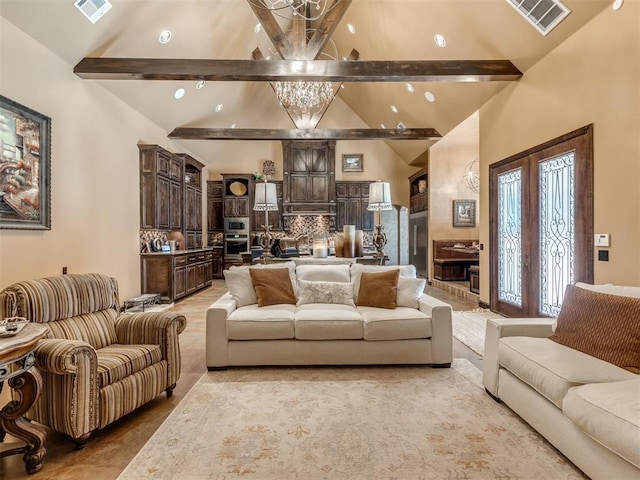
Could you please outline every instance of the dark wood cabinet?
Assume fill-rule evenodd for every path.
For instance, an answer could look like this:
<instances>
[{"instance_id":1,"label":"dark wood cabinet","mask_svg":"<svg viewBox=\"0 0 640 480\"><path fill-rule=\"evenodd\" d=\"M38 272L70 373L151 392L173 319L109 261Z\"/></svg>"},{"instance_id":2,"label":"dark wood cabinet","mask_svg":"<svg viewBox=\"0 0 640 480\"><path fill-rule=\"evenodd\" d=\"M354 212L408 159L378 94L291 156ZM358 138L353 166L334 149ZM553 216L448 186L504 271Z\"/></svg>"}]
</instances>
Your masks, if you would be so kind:
<instances>
[{"instance_id":1,"label":"dark wood cabinet","mask_svg":"<svg viewBox=\"0 0 640 480\"><path fill-rule=\"evenodd\" d=\"M354 225L359 229L366 231L373 231L373 212L367 210L369 193L369 186L371 182L356 182L344 181L342 182L336 182L336 202L337 206L336 213L336 229L341 230L345 224Z\"/></svg>"},{"instance_id":2,"label":"dark wood cabinet","mask_svg":"<svg viewBox=\"0 0 640 480\"><path fill-rule=\"evenodd\" d=\"M180 251L173 254L167 253L141 253L141 293L159 293L165 302L171 302L206 287L210 285L213 272L212 265L214 254L211 249L200 249L191 251Z\"/></svg>"},{"instance_id":3,"label":"dark wood cabinet","mask_svg":"<svg viewBox=\"0 0 640 480\"><path fill-rule=\"evenodd\" d=\"M224 217L249 217L251 209L249 197L247 196L243 197L225 197L223 205L224 205Z\"/></svg>"},{"instance_id":4,"label":"dark wood cabinet","mask_svg":"<svg viewBox=\"0 0 640 480\"><path fill-rule=\"evenodd\" d=\"M222 181L207 181L207 230L209 234L209 238L211 238L211 234L218 232L222 232L224 227L223 218L223 195L224 191Z\"/></svg>"},{"instance_id":5,"label":"dark wood cabinet","mask_svg":"<svg viewBox=\"0 0 640 480\"><path fill-rule=\"evenodd\" d=\"M214 247L212 253L212 263L211 278L218 279L223 278L224 260L223 247Z\"/></svg>"},{"instance_id":6,"label":"dark wood cabinet","mask_svg":"<svg viewBox=\"0 0 640 480\"><path fill-rule=\"evenodd\" d=\"M176 154L184 161L184 206L183 210L184 226L184 234L186 241L187 249L197 249L203 247L202 238L203 225L202 218L202 174L203 164L186 153Z\"/></svg>"},{"instance_id":7,"label":"dark wood cabinet","mask_svg":"<svg viewBox=\"0 0 640 480\"><path fill-rule=\"evenodd\" d=\"M175 230L181 230L183 225L183 195L182 180L184 165L183 159L156 145L138 145L140 161L140 226L144 229Z\"/></svg>"},{"instance_id":8,"label":"dark wood cabinet","mask_svg":"<svg viewBox=\"0 0 640 480\"><path fill-rule=\"evenodd\" d=\"M252 209L253 192L252 185L252 180L253 176L250 174L222 174L223 178L223 217L250 217Z\"/></svg>"},{"instance_id":9,"label":"dark wood cabinet","mask_svg":"<svg viewBox=\"0 0 640 480\"><path fill-rule=\"evenodd\" d=\"M410 213L416 213L426 211L428 210L428 169L425 167L410 177L409 176L410 188Z\"/></svg>"},{"instance_id":10,"label":"dark wood cabinet","mask_svg":"<svg viewBox=\"0 0 640 480\"><path fill-rule=\"evenodd\" d=\"M283 219L284 227L287 231L290 217L300 214L316 213L320 215L325 214L330 216L330 228L335 228L336 201L335 196L335 141L311 141L297 140L295 141L283 141Z\"/></svg>"}]
</instances>

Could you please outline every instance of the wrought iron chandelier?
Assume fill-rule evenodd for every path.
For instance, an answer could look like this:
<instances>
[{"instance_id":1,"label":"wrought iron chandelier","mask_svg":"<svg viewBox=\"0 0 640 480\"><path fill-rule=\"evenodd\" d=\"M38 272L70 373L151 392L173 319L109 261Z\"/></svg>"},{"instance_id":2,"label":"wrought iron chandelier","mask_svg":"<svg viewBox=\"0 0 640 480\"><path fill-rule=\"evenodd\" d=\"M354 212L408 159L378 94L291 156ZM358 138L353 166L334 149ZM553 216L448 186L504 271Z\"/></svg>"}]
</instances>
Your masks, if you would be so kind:
<instances>
[{"instance_id":1,"label":"wrought iron chandelier","mask_svg":"<svg viewBox=\"0 0 640 480\"><path fill-rule=\"evenodd\" d=\"M287 82L274 82L274 90L278 101L285 110L300 114L306 114L313 110L318 110L324 107L330 103L334 96L333 87L331 82L317 82L295 81Z\"/></svg>"},{"instance_id":2,"label":"wrought iron chandelier","mask_svg":"<svg viewBox=\"0 0 640 480\"><path fill-rule=\"evenodd\" d=\"M290 18L292 14L311 21L319 19L329 10L333 9L341 0L336 1L333 5L327 8L327 4L331 4L331 0L249 0L250 3L257 7L272 11L274 14Z\"/></svg>"},{"instance_id":3,"label":"wrought iron chandelier","mask_svg":"<svg viewBox=\"0 0 640 480\"><path fill-rule=\"evenodd\" d=\"M467 188L476 193L479 193L480 185L479 168L479 164L478 160L474 160L474 161L467 165L464 177L464 180Z\"/></svg>"}]
</instances>

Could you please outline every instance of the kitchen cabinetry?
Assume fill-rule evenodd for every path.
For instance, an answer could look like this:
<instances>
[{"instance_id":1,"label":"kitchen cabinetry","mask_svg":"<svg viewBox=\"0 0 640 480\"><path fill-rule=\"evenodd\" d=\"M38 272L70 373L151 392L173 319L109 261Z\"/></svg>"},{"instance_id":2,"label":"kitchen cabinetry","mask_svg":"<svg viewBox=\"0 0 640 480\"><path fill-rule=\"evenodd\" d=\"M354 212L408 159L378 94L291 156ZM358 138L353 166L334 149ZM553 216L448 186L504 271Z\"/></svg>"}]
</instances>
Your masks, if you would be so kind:
<instances>
[{"instance_id":1,"label":"kitchen cabinetry","mask_svg":"<svg viewBox=\"0 0 640 480\"><path fill-rule=\"evenodd\" d=\"M368 231L373 231L373 211L367 210L369 195L369 186L371 182L341 181L343 182L336 182L336 228L339 232L345 224L350 225L355 225L357 229Z\"/></svg>"},{"instance_id":2,"label":"kitchen cabinetry","mask_svg":"<svg viewBox=\"0 0 640 480\"><path fill-rule=\"evenodd\" d=\"M416 213L426 211L428 210L428 169L425 167L410 177L409 176L410 188L410 213Z\"/></svg>"},{"instance_id":3,"label":"kitchen cabinetry","mask_svg":"<svg viewBox=\"0 0 640 480\"><path fill-rule=\"evenodd\" d=\"M279 231L283 230L282 214L283 210L283 181L268 181L276 185L276 193L278 209L277 211L268 211L268 222L272 227L271 231ZM265 220L265 211L252 211L252 226L255 231L261 231ZM255 180L254 182L253 190L255 193Z\"/></svg>"},{"instance_id":4,"label":"kitchen cabinetry","mask_svg":"<svg viewBox=\"0 0 640 480\"><path fill-rule=\"evenodd\" d=\"M224 188L223 205L223 211L224 217L249 217L251 212L252 191L251 184L252 174L223 174L223 184Z\"/></svg>"},{"instance_id":5,"label":"kitchen cabinetry","mask_svg":"<svg viewBox=\"0 0 640 480\"><path fill-rule=\"evenodd\" d=\"M201 176L204 165L187 154L177 154L184 160L184 217L185 229L184 234L188 250L203 247L202 236L203 227L202 220L202 183Z\"/></svg>"},{"instance_id":6,"label":"kitchen cabinetry","mask_svg":"<svg viewBox=\"0 0 640 480\"><path fill-rule=\"evenodd\" d=\"M213 247L212 254L212 267L211 278L215 279L219 279L223 278L224 261L223 250L223 246L217 246Z\"/></svg>"},{"instance_id":7,"label":"kitchen cabinetry","mask_svg":"<svg viewBox=\"0 0 640 480\"><path fill-rule=\"evenodd\" d=\"M209 242L212 242L213 234L222 232L224 227L223 216L223 196L224 190L222 181L207 181L207 229Z\"/></svg>"},{"instance_id":8,"label":"kitchen cabinetry","mask_svg":"<svg viewBox=\"0 0 640 480\"><path fill-rule=\"evenodd\" d=\"M141 293L160 293L163 302L171 302L211 285L213 266L214 252L210 249L201 249L178 251L174 253L141 253Z\"/></svg>"},{"instance_id":9,"label":"kitchen cabinetry","mask_svg":"<svg viewBox=\"0 0 640 480\"><path fill-rule=\"evenodd\" d=\"M298 140L294 141L283 141L283 206L284 226L287 230L290 217L302 214L330 215L330 228L335 228L336 203L335 198L335 141L311 141Z\"/></svg>"},{"instance_id":10,"label":"kitchen cabinetry","mask_svg":"<svg viewBox=\"0 0 640 480\"><path fill-rule=\"evenodd\" d=\"M138 145L139 150L140 170L140 228L145 229L172 230L182 230L183 224L183 186L184 162L182 158L156 145Z\"/></svg>"}]
</instances>

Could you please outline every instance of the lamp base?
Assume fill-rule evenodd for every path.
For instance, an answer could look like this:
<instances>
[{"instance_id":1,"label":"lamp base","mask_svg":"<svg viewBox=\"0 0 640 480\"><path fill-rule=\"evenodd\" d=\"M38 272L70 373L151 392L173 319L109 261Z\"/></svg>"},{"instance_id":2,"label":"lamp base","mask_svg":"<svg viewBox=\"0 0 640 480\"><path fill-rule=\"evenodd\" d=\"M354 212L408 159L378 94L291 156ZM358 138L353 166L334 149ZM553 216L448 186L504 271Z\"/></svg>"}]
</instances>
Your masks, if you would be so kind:
<instances>
[{"instance_id":1,"label":"lamp base","mask_svg":"<svg viewBox=\"0 0 640 480\"><path fill-rule=\"evenodd\" d=\"M270 250L272 242L272 236L270 231L271 227L270 225L263 225L264 230L262 234L261 243L262 248L263 246L263 251L270 254Z\"/></svg>"},{"instance_id":2,"label":"lamp base","mask_svg":"<svg viewBox=\"0 0 640 480\"><path fill-rule=\"evenodd\" d=\"M383 230L385 228L381 225L376 225L374 228L374 232L372 238L373 245L376 247L376 251L375 256L378 257L385 257L384 247L387 243L387 239L386 235Z\"/></svg>"}]
</instances>

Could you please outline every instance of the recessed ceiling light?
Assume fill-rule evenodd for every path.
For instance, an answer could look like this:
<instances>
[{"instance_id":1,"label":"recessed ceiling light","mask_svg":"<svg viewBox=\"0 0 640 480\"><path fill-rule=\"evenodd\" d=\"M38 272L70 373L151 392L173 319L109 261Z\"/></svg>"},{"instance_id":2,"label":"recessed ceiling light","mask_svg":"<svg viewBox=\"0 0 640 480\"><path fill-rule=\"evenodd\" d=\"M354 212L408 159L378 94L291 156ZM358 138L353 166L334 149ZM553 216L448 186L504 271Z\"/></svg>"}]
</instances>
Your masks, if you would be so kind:
<instances>
[{"instance_id":1,"label":"recessed ceiling light","mask_svg":"<svg viewBox=\"0 0 640 480\"><path fill-rule=\"evenodd\" d=\"M624 0L615 0L612 6L613 10L617 11L618 10L623 6Z\"/></svg>"},{"instance_id":2,"label":"recessed ceiling light","mask_svg":"<svg viewBox=\"0 0 640 480\"><path fill-rule=\"evenodd\" d=\"M430 102L434 102L435 100L435 96L430 91L426 91L424 95L426 100Z\"/></svg>"},{"instance_id":3,"label":"recessed ceiling light","mask_svg":"<svg viewBox=\"0 0 640 480\"><path fill-rule=\"evenodd\" d=\"M410 83L406 83L405 86L406 90L412 93L416 90L415 89L414 86Z\"/></svg>"},{"instance_id":4,"label":"recessed ceiling light","mask_svg":"<svg viewBox=\"0 0 640 480\"><path fill-rule=\"evenodd\" d=\"M224 107L224 105L222 104L218 104L215 108L215 112L221 112Z\"/></svg>"},{"instance_id":5,"label":"recessed ceiling light","mask_svg":"<svg viewBox=\"0 0 640 480\"><path fill-rule=\"evenodd\" d=\"M185 94L185 89L183 88L179 88L175 91L174 95L175 99L181 99Z\"/></svg>"},{"instance_id":6,"label":"recessed ceiling light","mask_svg":"<svg viewBox=\"0 0 640 480\"><path fill-rule=\"evenodd\" d=\"M392 112L397 114L398 112L398 110L396 106L395 105L391 105L391 107L390 107Z\"/></svg>"},{"instance_id":7,"label":"recessed ceiling light","mask_svg":"<svg viewBox=\"0 0 640 480\"><path fill-rule=\"evenodd\" d=\"M356 33L356 29L354 25L350 23L347 24L347 29L351 34L355 34Z\"/></svg>"},{"instance_id":8,"label":"recessed ceiling light","mask_svg":"<svg viewBox=\"0 0 640 480\"><path fill-rule=\"evenodd\" d=\"M231 124L230 128L233 129L235 129L237 125L238 124L234 123L232 124Z\"/></svg>"},{"instance_id":9,"label":"recessed ceiling light","mask_svg":"<svg viewBox=\"0 0 640 480\"><path fill-rule=\"evenodd\" d=\"M341 84L340 88L343 89L345 89L345 87L344 83L342 84Z\"/></svg>"},{"instance_id":10,"label":"recessed ceiling light","mask_svg":"<svg viewBox=\"0 0 640 480\"><path fill-rule=\"evenodd\" d=\"M160 34L158 39L161 44L165 44L169 42L171 39L172 35L171 31L167 30L163 30Z\"/></svg>"},{"instance_id":11,"label":"recessed ceiling light","mask_svg":"<svg viewBox=\"0 0 640 480\"><path fill-rule=\"evenodd\" d=\"M196 89L198 89L198 90L203 88L206 82L204 81L206 80L199 80L196 84Z\"/></svg>"},{"instance_id":12,"label":"recessed ceiling light","mask_svg":"<svg viewBox=\"0 0 640 480\"><path fill-rule=\"evenodd\" d=\"M437 33L434 37L434 41L437 46L442 48L446 46L446 40L443 34Z\"/></svg>"},{"instance_id":13,"label":"recessed ceiling light","mask_svg":"<svg viewBox=\"0 0 640 480\"><path fill-rule=\"evenodd\" d=\"M256 24L253 30L256 34L260 32L262 29L262 25L260 22Z\"/></svg>"},{"instance_id":14,"label":"recessed ceiling light","mask_svg":"<svg viewBox=\"0 0 640 480\"><path fill-rule=\"evenodd\" d=\"M381 123L380 126L382 129L386 129L386 127L384 123Z\"/></svg>"}]
</instances>

